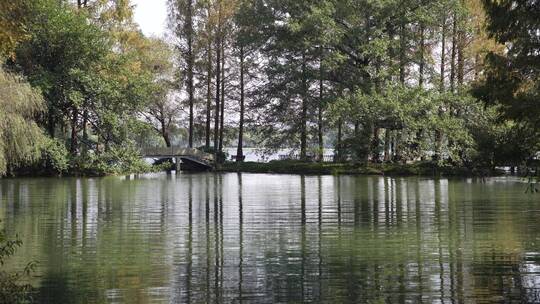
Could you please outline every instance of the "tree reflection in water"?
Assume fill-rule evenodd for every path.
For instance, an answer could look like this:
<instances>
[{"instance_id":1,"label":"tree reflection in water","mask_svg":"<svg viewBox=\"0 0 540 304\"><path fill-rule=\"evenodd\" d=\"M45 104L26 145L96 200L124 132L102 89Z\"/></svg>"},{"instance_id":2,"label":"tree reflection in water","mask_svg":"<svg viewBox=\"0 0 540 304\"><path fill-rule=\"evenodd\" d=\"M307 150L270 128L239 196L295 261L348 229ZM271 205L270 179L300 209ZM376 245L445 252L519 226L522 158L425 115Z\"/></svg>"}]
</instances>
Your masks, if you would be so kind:
<instances>
[{"instance_id":1,"label":"tree reflection in water","mask_svg":"<svg viewBox=\"0 0 540 304\"><path fill-rule=\"evenodd\" d=\"M510 178L496 178L484 183L468 180L375 177L224 174L209 174L148 175L132 178L9 179L0 181L0 215L8 232L21 234L25 246L7 267L18 267L31 258L40 262L39 275L34 283L40 287L40 299L45 303L125 302L130 303L168 302L193 303L346 302L350 303L397 302L455 303L478 302L539 302L540 243L536 239L539 231L537 197L524 194L522 184Z\"/></svg>"}]
</instances>

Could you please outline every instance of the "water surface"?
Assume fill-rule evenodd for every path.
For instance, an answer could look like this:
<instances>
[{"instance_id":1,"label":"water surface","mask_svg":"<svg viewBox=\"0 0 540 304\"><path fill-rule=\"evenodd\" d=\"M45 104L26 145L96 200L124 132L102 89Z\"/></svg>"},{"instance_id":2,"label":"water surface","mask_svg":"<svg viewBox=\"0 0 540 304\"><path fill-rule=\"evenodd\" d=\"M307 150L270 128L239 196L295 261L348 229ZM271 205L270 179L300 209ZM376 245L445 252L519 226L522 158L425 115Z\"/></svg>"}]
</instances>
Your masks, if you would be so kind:
<instances>
[{"instance_id":1,"label":"water surface","mask_svg":"<svg viewBox=\"0 0 540 304\"><path fill-rule=\"evenodd\" d=\"M386 303L531 303L540 301L540 194L525 194L526 184L513 177L494 178L486 180L369 177L230 174L173 174L146 175L138 177L5 179L0 181L0 219L10 234L19 233L25 244L7 267L19 267L31 259L40 262L34 284L39 290L40 303Z\"/></svg>"}]
</instances>

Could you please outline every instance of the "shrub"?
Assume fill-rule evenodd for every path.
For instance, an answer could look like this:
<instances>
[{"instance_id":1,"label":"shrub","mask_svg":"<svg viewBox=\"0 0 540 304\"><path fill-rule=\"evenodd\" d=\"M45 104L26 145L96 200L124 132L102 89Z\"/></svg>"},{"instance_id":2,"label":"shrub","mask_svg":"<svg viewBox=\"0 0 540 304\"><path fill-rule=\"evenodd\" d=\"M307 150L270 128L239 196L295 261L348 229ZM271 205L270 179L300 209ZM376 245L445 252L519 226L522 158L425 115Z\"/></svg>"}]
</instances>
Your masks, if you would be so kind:
<instances>
[{"instance_id":1,"label":"shrub","mask_svg":"<svg viewBox=\"0 0 540 304\"><path fill-rule=\"evenodd\" d=\"M217 159L218 163L223 163L227 160L229 156L227 152L222 151L217 153ZM213 154L215 153L215 149L212 147L207 148L204 146L198 148L197 149L202 151L206 153Z\"/></svg>"},{"instance_id":2,"label":"shrub","mask_svg":"<svg viewBox=\"0 0 540 304\"><path fill-rule=\"evenodd\" d=\"M33 271L35 267L35 263L32 262L27 264L23 271L10 273L0 270L0 303L29 303L33 302L33 287L28 284L21 283L21 280L28 277ZM4 230L0 230L0 266L4 265L6 259L13 255L18 247L22 246L22 242L17 236L14 240L8 239Z\"/></svg>"},{"instance_id":3,"label":"shrub","mask_svg":"<svg viewBox=\"0 0 540 304\"><path fill-rule=\"evenodd\" d=\"M76 157L73 161L73 166L72 170L74 174L81 175L97 176L146 172L152 171L152 166L144 161L140 156L138 151L129 147L114 147L102 154L89 153L89 154Z\"/></svg>"},{"instance_id":4,"label":"shrub","mask_svg":"<svg viewBox=\"0 0 540 304\"><path fill-rule=\"evenodd\" d=\"M48 139L42 150L41 155L41 164L46 172L50 174L60 175L64 173L68 170L69 166L69 154L64 144L56 139Z\"/></svg>"}]
</instances>

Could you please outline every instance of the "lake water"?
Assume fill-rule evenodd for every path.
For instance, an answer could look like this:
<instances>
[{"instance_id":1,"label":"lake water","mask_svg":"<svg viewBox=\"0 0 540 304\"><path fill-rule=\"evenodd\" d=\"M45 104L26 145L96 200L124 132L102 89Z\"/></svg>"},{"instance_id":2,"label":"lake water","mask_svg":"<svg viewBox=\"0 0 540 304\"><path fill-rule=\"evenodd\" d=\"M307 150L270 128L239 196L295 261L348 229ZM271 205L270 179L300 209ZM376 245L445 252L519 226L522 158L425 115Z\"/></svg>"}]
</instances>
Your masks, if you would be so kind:
<instances>
[{"instance_id":1,"label":"lake water","mask_svg":"<svg viewBox=\"0 0 540 304\"><path fill-rule=\"evenodd\" d=\"M18 233L25 243L6 267L16 269L32 259L39 262L34 284L39 290L38 300L42 303L419 303L532 303L540 301L540 194L525 194L526 184L520 179L511 177L493 178L486 180L370 177L231 174L163 174L136 177L0 179L0 216L3 225L11 234Z\"/></svg>"},{"instance_id":2,"label":"lake water","mask_svg":"<svg viewBox=\"0 0 540 304\"><path fill-rule=\"evenodd\" d=\"M245 162L268 162L274 160L280 160L280 156L285 156L294 155L298 156L299 151L291 148L287 149L280 149L277 151L267 151L263 149L253 148L244 148L243 151L245 158ZM237 148L224 148L224 152L228 154L229 160L236 160ZM323 153L325 157L329 158L333 157L334 153L334 149L326 148Z\"/></svg>"}]
</instances>

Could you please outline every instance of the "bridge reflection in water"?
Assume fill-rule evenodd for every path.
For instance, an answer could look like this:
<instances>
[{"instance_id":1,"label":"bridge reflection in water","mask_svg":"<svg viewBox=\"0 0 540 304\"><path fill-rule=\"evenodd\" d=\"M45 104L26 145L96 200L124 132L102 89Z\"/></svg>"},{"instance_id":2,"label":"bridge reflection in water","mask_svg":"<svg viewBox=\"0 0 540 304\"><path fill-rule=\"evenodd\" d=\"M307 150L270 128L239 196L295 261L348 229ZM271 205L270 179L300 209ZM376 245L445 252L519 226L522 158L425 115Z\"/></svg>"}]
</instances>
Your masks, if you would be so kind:
<instances>
[{"instance_id":1,"label":"bridge reflection in water","mask_svg":"<svg viewBox=\"0 0 540 304\"><path fill-rule=\"evenodd\" d=\"M193 148L173 147L145 147L140 150L141 155L146 158L156 158L160 159L167 158L174 158L175 160L177 171L204 171L213 169L214 159L214 155Z\"/></svg>"}]
</instances>

